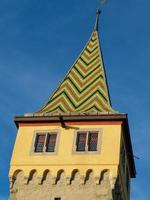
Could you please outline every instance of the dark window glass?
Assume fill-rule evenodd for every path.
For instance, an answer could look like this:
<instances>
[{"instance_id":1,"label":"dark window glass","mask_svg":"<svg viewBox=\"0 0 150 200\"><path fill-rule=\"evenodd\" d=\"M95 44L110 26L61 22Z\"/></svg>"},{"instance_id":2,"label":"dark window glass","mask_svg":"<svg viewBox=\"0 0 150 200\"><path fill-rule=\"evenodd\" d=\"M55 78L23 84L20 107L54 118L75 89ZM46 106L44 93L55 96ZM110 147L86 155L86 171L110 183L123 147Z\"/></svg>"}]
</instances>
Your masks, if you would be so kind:
<instances>
[{"instance_id":1,"label":"dark window glass","mask_svg":"<svg viewBox=\"0 0 150 200\"><path fill-rule=\"evenodd\" d=\"M120 178L118 177L116 181L115 186L114 199L117 200L122 200L121 195L121 189L120 182Z\"/></svg>"},{"instance_id":2,"label":"dark window glass","mask_svg":"<svg viewBox=\"0 0 150 200\"><path fill-rule=\"evenodd\" d=\"M54 152L55 151L55 147L57 134L53 134L55 133L51 134L48 134L47 138L46 151L47 152Z\"/></svg>"},{"instance_id":3,"label":"dark window glass","mask_svg":"<svg viewBox=\"0 0 150 200\"><path fill-rule=\"evenodd\" d=\"M81 132L83 133L78 133L77 135L77 139L76 143L77 149L75 150L80 151L85 151L86 139L87 133L85 132Z\"/></svg>"},{"instance_id":4,"label":"dark window glass","mask_svg":"<svg viewBox=\"0 0 150 200\"><path fill-rule=\"evenodd\" d=\"M44 144L46 135L44 134L37 134L35 144L35 152L43 152Z\"/></svg>"},{"instance_id":5,"label":"dark window glass","mask_svg":"<svg viewBox=\"0 0 150 200\"><path fill-rule=\"evenodd\" d=\"M124 145L122 143L121 154L121 162L123 171L125 174L125 169L126 159L125 161L126 158Z\"/></svg>"},{"instance_id":6,"label":"dark window glass","mask_svg":"<svg viewBox=\"0 0 150 200\"><path fill-rule=\"evenodd\" d=\"M88 136L88 151L97 151L97 147L98 133L96 132L90 132Z\"/></svg>"},{"instance_id":7,"label":"dark window glass","mask_svg":"<svg viewBox=\"0 0 150 200\"><path fill-rule=\"evenodd\" d=\"M126 167L126 183L127 191L129 191L130 182L130 178L129 174L128 167Z\"/></svg>"},{"instance_id":8,"label":"dark window glass","mask_svg":"<svg viewBox=\"0 0 150 200\"><path fill-rule=\"evenodd\" d=\"M61 198L59 197L55 198L53 199L55 200L61 200Z\"/></svg>"}]
</instances>

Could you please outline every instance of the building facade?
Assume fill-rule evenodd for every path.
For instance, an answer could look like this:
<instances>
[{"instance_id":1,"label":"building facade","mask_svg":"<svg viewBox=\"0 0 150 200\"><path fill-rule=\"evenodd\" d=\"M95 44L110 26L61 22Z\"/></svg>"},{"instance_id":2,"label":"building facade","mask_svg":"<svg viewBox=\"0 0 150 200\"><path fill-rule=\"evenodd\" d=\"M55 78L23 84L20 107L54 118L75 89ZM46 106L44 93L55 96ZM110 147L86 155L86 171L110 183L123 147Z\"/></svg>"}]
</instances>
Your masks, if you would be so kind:
<instances>
[{"instance_id":1,"label":"building facade","mask_svg":"<svg viewBox=\"0 0 150 200\"><path fill-rule=\"evenodd\" d=\"M96 23L90 38L79 56L63 80L52 95L47 103L38 112L15 117L15 123L18 129L17 136L10 165L9 180L10 178L10 200L81 200L130 200L130 179L135 177L136 174L129 129L127 115L116 111L112 108L110 98L100 44L98 29L98 24L100 11L97 11Z\"/></svg>"}]
</instances>

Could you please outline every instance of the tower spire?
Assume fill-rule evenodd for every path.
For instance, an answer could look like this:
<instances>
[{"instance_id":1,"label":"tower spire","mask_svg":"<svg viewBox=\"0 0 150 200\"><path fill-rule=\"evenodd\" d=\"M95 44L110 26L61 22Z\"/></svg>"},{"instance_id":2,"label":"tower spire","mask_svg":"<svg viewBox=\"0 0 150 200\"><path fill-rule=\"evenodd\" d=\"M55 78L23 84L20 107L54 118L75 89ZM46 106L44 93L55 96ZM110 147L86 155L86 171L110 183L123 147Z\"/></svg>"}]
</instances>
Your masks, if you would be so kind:
<instances>
[{"instance_id":1,"label":"tower spire","mask_svg":"<svg viewBox=\"0 0 150 200\"><path fill-rule=\"evenodd\" d=\"M97 9L96 14L96 20L94 28L95 31L98 31L99 17L99 16L101 13L100 9Z\"/></svg>"},{"instance_id":2,"label":"tower spire","mask_svg":"<svg viewBox=\"0 0 150 200\"><path fill-rule=\"evenodd\" d=\"M97 10L96 21L94 29L90 38L82 51L72 66L62 82L61 82L57 88L51 96L48 101L37 113L45 114L46 113L56 114L69 113L83 113L112 112L116 112L112 109L111 105L108 87L106 77L102 56L99 40L98 33L98 25L100 10Z\"/></svg>"}]
</instances>

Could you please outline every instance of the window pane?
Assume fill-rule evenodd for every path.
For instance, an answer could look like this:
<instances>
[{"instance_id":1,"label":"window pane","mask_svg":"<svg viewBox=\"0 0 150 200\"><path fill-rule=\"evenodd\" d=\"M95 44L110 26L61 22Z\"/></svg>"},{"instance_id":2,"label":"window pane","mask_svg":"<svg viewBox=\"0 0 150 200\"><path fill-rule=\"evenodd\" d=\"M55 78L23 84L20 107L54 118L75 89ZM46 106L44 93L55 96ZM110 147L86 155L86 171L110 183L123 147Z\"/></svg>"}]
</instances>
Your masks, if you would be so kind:
<instances>
[{"instance_id":1,"label":"window pane","mask_svg":"<svg viewBox=\"0 0 150 200\"><path fill-rule=\"evenodd\" d=\"M53 199L55 200L61 200L61 198L59 197L55 198Z\"/></svg>"},{"instance_id":2,"label":"window pane","mask_svg":"<svg viewBox=\"0 0 150 200\"><path fill-rule=\"evenodd\" d=\"M43 152L44 144L46 135L44 134L37 134L35 144L35 152Z\"/></svg>"},{"instance_id":3,"label":"window pane","mask_svg":"<svg viewBox=\"0 0 150 200\"><path fill-rule=\"evenodd\" d=\"M53 134L55 133L51 134L48 134L47 138L46 151L47 152L54 152L55 151L55 147L57 134Z\"/></svg>"},{"instance_id":4,"label":"window pane","mask_svg":"<svg viewBox=\"0 0 150 200\"><path fill-rule=\"evenodd\" d=\"M126 155L124 154L126 154L124 145L122 143L121 152L121 161L123 172L125 173L126 157Z\"/></svg>"},{"instance_id":5,"label":"window pane","mask_svg":"<svg viewBox=\"0 0 150 200\"><path fill-rule=\"evenodd\" d=\"M97 147L98 133L96 132L90 132L88 136L88 151L97 151Z\"/></svg>"},{"instance_id":6,"label":"window pane","mask_svg":"<svg viewBox=\"0 0 150 200\"><path fill-rule=\"evenodd\" d=\"M127 191L129 191L130 179L128 168L126 165L126 183Z\"/></svg>"},{"instance_id":7,"label":"window pane","mask_svg":"<svg viewBox=\"0 0 150 200\"><path fill-rule=\"evenodd\" d=\"M77 149L75 150L80 151L85 151L86 140L86 136L87 136L86 132L81 132L83 133L78 133L77 135L77 139L76 143Z\"/></svg>"},{"instance_id":8,"label":"window pane","mask_svg":"<svg viewBox=\"0 0 150 200\"><path fill-rule=\"evenodd\" d=\"M118 176L116 181L115 186L114 199L117 200L122 200L121 195L121 188L120 177Z\"/></svg>"}]
</instances>

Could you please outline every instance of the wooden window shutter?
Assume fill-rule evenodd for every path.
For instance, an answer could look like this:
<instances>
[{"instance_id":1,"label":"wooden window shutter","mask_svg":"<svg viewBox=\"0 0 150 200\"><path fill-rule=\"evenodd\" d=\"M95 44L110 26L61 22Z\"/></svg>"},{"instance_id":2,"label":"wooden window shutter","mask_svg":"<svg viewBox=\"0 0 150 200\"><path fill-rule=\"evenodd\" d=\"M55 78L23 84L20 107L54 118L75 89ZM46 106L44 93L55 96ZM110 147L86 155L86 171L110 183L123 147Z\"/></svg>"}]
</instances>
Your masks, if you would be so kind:
<instances>
[{"instance_id":1,"label":"wooden window shutter","mask_svg":"<svg viewBox=\"0 0 150 200\"><path fill-rule=\"evenodd\" d=\"M35 152L43 152L44 145L46 136L46 134L38 134L36 135L35 146Z\"/></svg>"},{"instance_id":2,"label":"wooden window shutter","mask_svg":"<svg viewBox=\"0 0 150 200\"><path fill-rule=\"evenodd\" d=\"M81 132L77 134L76 147L78 148L75 150L80 151L85 151L86 141L87 133L85 132Z\"/></svg>"},{"instance_id":3,"label":"wooden window shutter","mask_svg":"<svg viewBox=\"0 0 150 200\"><path fill-rule=\"evenodd\" d=\"M56 141L57 135L56 133L51 133L53 134L48 134L47 139L46 148L46 152L54 152L55 150Z\"/></svg>"},{"instance_id":4,"label":"wooden window shutter","mask_svg":"<svg viewBox=\"0 0 150 200\"><path fill-rule=\"evenodd\" d=\"M88 151L97 151L97 145L98 137L98 133L96 132L89 132L88 139Z\"/></svg>"}]
</instances>

